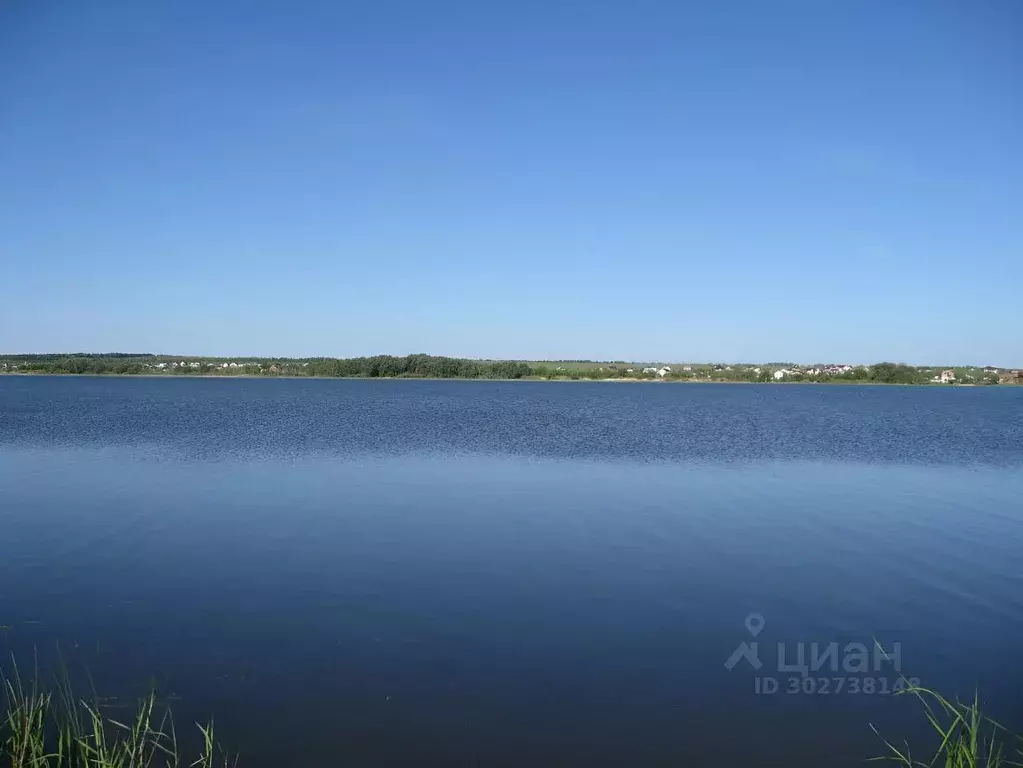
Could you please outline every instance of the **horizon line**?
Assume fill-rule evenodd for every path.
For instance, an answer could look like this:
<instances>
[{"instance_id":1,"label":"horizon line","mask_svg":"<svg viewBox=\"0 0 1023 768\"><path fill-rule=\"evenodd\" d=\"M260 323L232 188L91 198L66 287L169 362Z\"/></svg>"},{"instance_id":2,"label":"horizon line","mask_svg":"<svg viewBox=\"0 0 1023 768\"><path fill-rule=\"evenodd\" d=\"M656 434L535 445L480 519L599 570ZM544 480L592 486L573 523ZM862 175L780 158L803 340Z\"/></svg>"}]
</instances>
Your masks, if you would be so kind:
<instances>
[{"instance_id":1,"label":"horizon line","mask_svg":"<svg viewBox=\"0 0 1023 768\"><path fill-rule=\"evenodd\" d=\"M695 360L664 358L631 359L623 358L605 359L581 358L478 357L414 352L403 354L380 353L345 356L329 355L307 355L303 356L281 355L213 355L141 352L88 352L82 351L38 352L0 353L0 359L43 357L106 357L129 358L174 358L194 360L219 360L232 361L257 359L306 361L311 360L346 360L377 357L401 358L417 355L462 360L493 362L558 363L633 364L657 362L661 364L716 365L849 365L856 367L867 367L883 363L889 363L920 368L990 368L1013 370L1019 366L984 364L945 363L937 364L912 363L893 359L877 360L869 363L832 360L817 360L807 363L791 359L759 360Z\"/></svg>"}]
</instances>

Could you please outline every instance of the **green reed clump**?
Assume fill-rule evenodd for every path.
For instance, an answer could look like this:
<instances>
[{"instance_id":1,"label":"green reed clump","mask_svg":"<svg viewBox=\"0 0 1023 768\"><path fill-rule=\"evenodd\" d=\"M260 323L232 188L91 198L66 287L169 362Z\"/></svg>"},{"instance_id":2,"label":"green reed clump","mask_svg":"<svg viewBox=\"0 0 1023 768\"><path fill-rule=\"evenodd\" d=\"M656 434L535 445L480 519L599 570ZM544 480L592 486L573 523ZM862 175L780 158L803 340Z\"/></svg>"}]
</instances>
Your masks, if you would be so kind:
<instances>
[{"instance_id":1,"label":"green reed clump","mask_svg":"<svg viewBox=\"0 0 1023 768\"><path fill-rule=\"evenodd\" d=\"M152 693L140 700L133 717L125 723L103 715L98 701L90 702L75 696L66 680L57 684L55 692L44 690L39 683L37 673L30 682L24 681L15 665L12 676L0 676L3 692L0 705L0 768L228 768L238 763L226 755L216 742L212 724L196 724L202 737L198 754L191 761L181 754L172 716L169 710L158 706L156 696Z\"/></svg>"},{"instance_id":2,"label":"green reed clump","mask_svg":"<svg viewBox=\"0 0 1023 768\"><path fill-rule=\"evenodd\" d=\"M1023 740L989 717L982 713L977 696L971 702L951 701L934 691L918 686L911 686L898 693L916 696L923 705L927 719L934 731L938 745L933 754L923 760L913 758L908 744L898 747L882 737L889 753L873 760L889 760L907 768L1007 768L1011 766L1023 766ZM880 736L877 729L870 726Z\"/></svg>"}]
</instances>

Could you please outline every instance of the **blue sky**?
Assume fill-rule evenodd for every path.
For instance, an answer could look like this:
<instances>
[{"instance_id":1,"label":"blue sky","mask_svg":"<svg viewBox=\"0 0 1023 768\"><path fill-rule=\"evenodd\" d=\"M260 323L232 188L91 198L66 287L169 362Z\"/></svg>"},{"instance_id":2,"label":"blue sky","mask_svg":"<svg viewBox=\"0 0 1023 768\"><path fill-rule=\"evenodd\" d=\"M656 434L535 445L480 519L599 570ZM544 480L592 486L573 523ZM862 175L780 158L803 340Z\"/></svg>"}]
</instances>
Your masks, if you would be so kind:
<instances>
[{"instance_id":1,"label":"blue sky","mask_svg":"<svg viewBox=\"0 0 1023 768\"><path fill-rule=\"evenodd\" d=\"M417 352L486 357L698 360L764 360L1023 364L1023 3L920 0L551 1L115 0L92 2L11 0L0 5L0 352L121 350L203 354L338 355Z\"/></svg>"}]
</instances>

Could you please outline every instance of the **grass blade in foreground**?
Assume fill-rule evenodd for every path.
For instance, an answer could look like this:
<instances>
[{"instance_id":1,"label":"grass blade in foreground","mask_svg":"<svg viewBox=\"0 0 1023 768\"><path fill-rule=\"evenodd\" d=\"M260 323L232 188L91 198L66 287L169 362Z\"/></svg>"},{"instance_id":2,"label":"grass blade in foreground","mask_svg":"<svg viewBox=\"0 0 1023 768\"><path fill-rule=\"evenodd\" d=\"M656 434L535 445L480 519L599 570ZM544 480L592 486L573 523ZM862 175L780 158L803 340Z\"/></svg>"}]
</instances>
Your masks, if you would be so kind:
<instances>
[{"instance_id":1,"label":"grass blade in foreground","mask_svg":"<svg viewBox=\"0 0 1023 768\"><path fill-rule=\"evenodd\" d=\"M198 756L186 764L179 750L173 719L169 711L157 712L156 697L152 693L140 701L133 720L125 724L102 715L100 706L75 697L66 681L58 685L59 695L55 697L41 688L37 676L29 686L24 683L15 664L12 677L0 676L4 693L0 715L0 768L186 768L236 767L237 761L228 757L216 742L212 725L197 724L202 743Z\"/></svg>"},{"instance_id":2,"label":"grass blade in foreground","mask_svg":"<svg viewBox=\"0 0 1023 768\"><path fill-rule=\"evenodd\" d=\"M1023 766L1023 741L994 720L982 714L976 694L971 703L952 702L932 690L917 686L911 686L898 693L915 695L924 706L926 716L939 741L939 745L928 761L913 759L908 743L900 748L881 736L890 753L873 760L889 760L907 768L938 768L1008 768L1012 766ZM873 724L872 729L880 736Z\"/></svg>"}]
</instances>

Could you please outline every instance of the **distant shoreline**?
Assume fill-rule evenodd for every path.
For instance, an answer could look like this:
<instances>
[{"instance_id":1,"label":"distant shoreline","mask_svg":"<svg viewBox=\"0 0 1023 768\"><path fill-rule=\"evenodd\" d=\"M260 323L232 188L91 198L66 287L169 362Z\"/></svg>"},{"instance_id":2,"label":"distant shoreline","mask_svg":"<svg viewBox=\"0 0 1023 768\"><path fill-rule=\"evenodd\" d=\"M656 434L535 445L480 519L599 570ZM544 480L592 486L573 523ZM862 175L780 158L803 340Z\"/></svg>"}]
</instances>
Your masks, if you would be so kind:
<instances>
[{"instance_id":1,"label":"distant shoreline","mask_svg":"<svg viewBox=\"0 0 1023 768\"><path fill-rule=\"evenodd\" d=\"M833 363L800 364L796 363L604 362L585 360L542 361L456 358L419 353L400 356L384 355L350 358L205 358L127 353L46 354L0 355L0 373L26 375L79 375L218 378L308 378L533 381L588 381L680 383L788 383L939 385L974 385L1023 384L1023 372L990 366L978 367L915 366L884 361L868 365Z\"/></svg>"},{"instance_id":2,"label":"distant shoreline","mask_svg":"<svg viewBox=\"0 0 1023 768\"><path fill-rule=\"evenodd\" d=\"M0 376L36 378L42 377L117 379L226 380L332 380L355 381L453 381L507 383L590 383L675 385L720 385L767 386L789 385L914 387L929 388L1005 388L1012 385L981 385L969 383L944 384L935 382L917 383L863 381L808 381L793 378L766 382L756 381L702 379L680 379L552 377L489 378L409 376L378 376L374 377L309 375L301 376L282 374L265 375L253 374L196 374L148 373L130 374L108 373L72 373L0 371Z\"/></svg>"}]
</instances>

